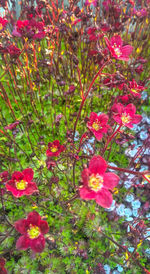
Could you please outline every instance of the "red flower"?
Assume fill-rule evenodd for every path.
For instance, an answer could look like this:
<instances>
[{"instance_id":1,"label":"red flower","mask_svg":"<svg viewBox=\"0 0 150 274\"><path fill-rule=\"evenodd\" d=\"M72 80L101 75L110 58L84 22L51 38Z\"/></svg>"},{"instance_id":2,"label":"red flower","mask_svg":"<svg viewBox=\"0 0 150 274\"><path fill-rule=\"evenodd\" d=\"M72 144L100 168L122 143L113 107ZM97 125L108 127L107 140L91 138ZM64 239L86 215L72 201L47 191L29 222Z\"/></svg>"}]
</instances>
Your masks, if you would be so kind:
<instances>
[{"instance_id":1,"label":"red flower","mask_svg":"<svg viewBox=\"0 0 150 274\"><path fill-rule=\"evenodd\" d=\"M0 258L0 274L7 274L7 270L4 268L5 264L5 259L4 258Z\"/></svg>"},{"instance_id":2,"label":"red flower","mask_svg":"<svg viewBox=\"0 0 150 274\"><path fill-rule=\"evenodd\" d=\"M8 179L9 174L8 171L3 171L5 172L0 173L0 183L3 183L7 181Z\"/></svg>"},{"instance_id":3,"label":"red flower","mask_svg":"<svg viewBox=\"0 0 150 274\"><path fill-rule=\"evenodd\" d=\"M118 183L120 178L115 174L110 172L105 172L107 168L107 164L105 160L100 156L95 156L90 160L89 167L89 168L83 170L82 173L83 187L79 188L80 197L85 200L91 200L95 199L97 203L101 206L105 208L109 208L111 205L113 200L111 192L108 190L112 190Z\"/></svg>"},{"instance_id":4,"label":"red flower","mask_svg":"<svg viewBox=\"0 0 150 274\"><path fill-rule=\"evenodd\" d=\"M112 110L114 112L113 119L120 125L121 125L125 126L129 128L133 128L133 124L137 124L141 121L142 117L143 116L135 114L136 110L136 108L133 104L129 104L125 107L120 103L118 103L113 105Z\"/></svg>"},{"instance_id":5,"label":"red flower","mask_svg":"<svg viewBox=\"0 0 150 274\"><path fill-rule=\"evenodd\" d=\"M47 233L48 233L49 229L48 224L46 221L42 220L41 219L40 215L35 211L29 213L27 219L21 219L15 222L14 227L15 225L16 230L22 234L22 236L18 239L16 244L16 248L20 250L25 250L29 248L31 248L35 253L40 252L42 252L45 246L45 239L43 235Z\"/></svg>"},{"instance_id":6,"label":"red flower","mask_svg":"<svg viewBox=\"0 0 150 274\"><path fill-rule=\"evenodd\" d=\"M9 124L9 125L4 127L5 130L9 130L7 129L12 130L16 128L16 127L20 122L21 121L17 121L11 124Z\"/></svg>"},{"instance_id":7,"label":"red flower","mask_svg":"<svg viewBox=\"0 0 150 274\"><path fill-rule=\"evenodd\" d=\"M130 92L134 95L132 96L139 97L140 99L141 95L140 92L144 90L145 89L147 89L143 86L138 85L134 79L133 80L129 82Z\"/></svg>"},{"instance_id":8,"label":"red flower","mask_svg":"<svg viewBox=\"0 0 150 274\"><path fill-rule=\"evenodd\" d=\"M85 2L85 6L87 6L92 5L96 7L97 6L97 2L99 1L95 0L86 0Z\"/></svg>"},{"instance_id":9,"label":"red flower","mask_svg":"<svg viewBox=\"0 0 150 274\"><path fill-rule=\"evenodd\" d=\"M129 60L129 56L131 53L133 49L133 47L129 45L123 46L122 47L123 42L120 36L118 35L114 36L113 36L110 41L109 41L107 37L105 37L105 40L108 48L112 56L113 57L119 60L127 61Z\"/></svg>"},{"instance_id":10,"label":"red flower","mask_svg":"<svg viewBox=\"0 0 150 274\"><path fill-rule=\"evenodd\" d=\"M21 50L14 45L12 44L13 45L9 45L7 48L7 50L11 57L16 58L18 58L21 52Z\"/></svg>"},{"instance_id":11,"label":"red flower","mask_svg":"<svg viewBox=\"0 0 150 274\"><path fill-rule=\"evenodd\" d=\"M33 193L38 191L37 187L35 182L32 182L33 177L34 173L32 169L30 168L28 168L22 171L23 172L15 171L12 175L12 179L8 181L8 182L6 185L7 190L12 192L13 195L18 198L24 195L29 195L33 194Z\"/></svg>"},{"instance_id":12,"label":"red flower","mask_svg":"<svg viewBox=\"0 0 150 274\"><path fill-rule=\"evenodd\" d=\"M9 20L3 19L5 18L0 17L0 30L1 32L6 25L7 25L8 21Z\"/></svg>"},{"instance_id":13,"label":"red flower","mask_svg":"<svg viewBox=\"0 0 150 274\"><path fill-rule=\"evenodd\" d=\"M64 151L65 149L65 148L62 144L61 146L59 140L55 140L55 141L48 143L48 150L46 151L46 155L49 157L56 157L60 155L60 153Z\"/></svg>"},{"instance_id":14,"label":"red flower","mask_svg":"<svg viewBox=\"0 0 150 274\"><path fill-rule=\"evenodd\" d=\"M95 112L91 112L90 117L90 119L88 123L87 122L87 127L91 130L98 141L102 139L104 133L107 133L107 131L109 127L109 125L107 125L108 120L108 116L104 114L97 115Z\"/></svg>"}]
</instances>

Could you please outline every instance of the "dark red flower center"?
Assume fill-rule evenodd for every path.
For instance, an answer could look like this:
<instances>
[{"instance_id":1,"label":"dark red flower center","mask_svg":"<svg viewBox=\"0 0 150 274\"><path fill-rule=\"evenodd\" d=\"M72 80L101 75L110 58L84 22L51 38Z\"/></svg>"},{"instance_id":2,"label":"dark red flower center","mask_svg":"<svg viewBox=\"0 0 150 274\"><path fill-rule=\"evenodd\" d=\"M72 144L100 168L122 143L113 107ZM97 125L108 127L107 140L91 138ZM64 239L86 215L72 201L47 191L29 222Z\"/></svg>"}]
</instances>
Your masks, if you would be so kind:
<instances>
[{"instance_id":1,"label":"dark red flower center","mask_svg":"<svg viewBox=\"0 0 150 274\"><path fill-rule=\"evenodd\" d=\"M54 145L52 145L51 149L50 147L51 152L55 153L56 152L58 151L58 147Z\"/></svg>"},{"instance_id":2,"label":"dark red flower center","mask_svg":"<svg viewBox=\"0 0 150 274\"><path fill-rule=\"evenodd\" d=\"M103 127L101 126L100 125L99 121L95 121L94 123L93 121L92 128L97 131L101 129Z\"/></svg>"},{"instance_id":3,"label":"dark red flower center","mask_svg":"<svg viewBox=\"0 0 150 274\"><path fill-rule=\"evenodd\" d=\"M102 188L103 184L103 177L98 174L94 175L96 174L92 174L89 178L88 184L89 188L96 192L100 190Z\"/></svg>"},{"instance_id":4,"label":"dark red flower center","mask_svg":"<svg viewBox=\"0 0 150 274\"><path fill-rule=\"evenodd\" d=\"M121 117L122 123L125 124L130 122L131 120L131 118L129 114L125 113L123 113Z\"/></svg>"},{"instance_id":5,"label":"dark red flower center","mask_svg":"<svg viewBox=\"0 0 150 274\"><path fill-rule=\"evenodd\" d=\"M28 184L26 181L22 180L20 181L16 181L15 186L16 184L16 188L19 190L23 190L26 189L26 188Z\"/></svg>"},{"instance_id":6,"label":"dark red flower center","mask_svg":"<svg viewBox=\"0 0 150 274\"><path fill-rule=\"evenodd\" d=\"M32 239L38 238L41 233L40 228L37 226L33 226L35 225L30 224L30 228L27 230L29 238Z\"/></svg>"}]
</instances>

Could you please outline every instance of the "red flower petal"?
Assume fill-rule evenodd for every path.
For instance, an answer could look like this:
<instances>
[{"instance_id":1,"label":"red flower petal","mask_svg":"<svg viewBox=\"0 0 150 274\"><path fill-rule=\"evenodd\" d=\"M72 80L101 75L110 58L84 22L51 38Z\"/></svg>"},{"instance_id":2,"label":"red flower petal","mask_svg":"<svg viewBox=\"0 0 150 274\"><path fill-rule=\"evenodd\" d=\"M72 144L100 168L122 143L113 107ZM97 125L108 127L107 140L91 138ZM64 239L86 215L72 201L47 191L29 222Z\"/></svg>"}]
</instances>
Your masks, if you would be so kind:
<instances>
[{"instance_id":1,"label":"red flower petal","mask_svg":"<svg viewBox=\"0 0 150 274\"><path fill-rule=\"evenodd\" d=\"M22 172L16 171L12 174L12 179L15 180L19 181L24 179L24 174L23 176Z\"/></svg>"},{"instance_id":2,"label":"red flower petal","mask_svg":"<svg viewBox=\"0 0 150 274\"><path fill-rule=\"evenodd\" d=\"M35 192L39 190L38 189L35 182L29 182L26 190L24 190L24 194L26 195L30 195Z\"/></svg>"},{"instance_id":3,"label":"red flower petal","mask_svg":"<svg viewBox=\"0 0 150 274\"><path fill-rule=\"evenodd\" d=\"M89 169L84 169L82 172L82 176L81 174L82 177L83 183L86 187L88 185L89 173L90 175Z\"/></svg>"},{"instance_id":4,"label":"red flower petal","mask_svg":"<svg viewBox=\"0 0 150 274\"><path fill-rule=\"evenodd\" d=\"M24 170L23 169L22 174L24 174L24 179L28 182L30 182L33 178L34 173L32 169L30 168L28 168Z\"/></svg>"},{"instance_id":5,"label":"red flower petal","mask_svg":"<svg viewBox=\"0 0 150 274\"><path fill-rule=\"evenodd\" d=\"M96 196L96 200L97 204L98 204L104 208L110 208L111 205L113 200L111 193L107 190L103 188L102 188L100 192L98 192Z\"/></svg>"},{"instance_id":6,"label":"red flower petal","mask_svg":"<svg viewBox=\"0 0 150 274\"><path fill-rule=\"evenodd\" d=\"M105 173L103 178L104 182L103 184L104 186L105 187L109 189L113 189L119 182L120 179L119 176L116 175L116 174L109 172L107 173Z\"/></svg>"},{"instance_id":7,"label":"red flower petal","mask_svg":"<svg viewBox=\"0 0 150 274\"><path fill-rule=\"evenodd\" d=\"M31 240L30 241L30 246L32 250L36 253L38 253L42 252L45 246L45 239L43 235L41 234L38 238Z\"/></svg>"},{"instance_id":8,"label":"red flower petal","mask_svg":"<svg viewBox=\"0 0 150 274\"><path fill-rule=\"evenodd\" d=\"M128 104L125 108L124 110L127 114L128 112L131 117L136 113L136 107L132 104Z\"/></svg>"},{"instance_id":9,"label":"red flower petal","mask_svg":"<svg viewBox=\"0 0 150 274\"><path fill-rule=\"evenodd\" d=\"M40 225L39 226L42 234L44 234L48 233L49 229L49 227L47 221L41 220Z\"/></svg>"},{"instance_id":10,"label":"red flower petal","mask_svg":"<svg viewBox=\"0 0 150 274\"><path fill-rule=\"evenodd\" d=\"M60 143L59 140L55 140L54 142L53 140L53 145L59 147Z\"/></svg>"},{"instance_id":11,"label":"red flower petal","mask_svg":"<svg viewBox=\"0 0 150 274\"><path fill-rule=\"evenodd\" d=\"M17 221L14 223L14 225L16 230L22 234L25 234L27 231L28 227L27 220L25 219L21 219Z\"/></svg>"},{"instance_id":12,"label":"red flower petal","mask_svg":"<svg viewBox=\"0 0 150 274\"><path fill-rule=\"evenodd\" d=\"M132 53L133 49L133 47L129 45L125 45L127 46L124 46L121 48L122 54L125 58L125 56L128 57L128 55L130 55Z\"/></svg>"},{"instance_id":13,"label":"red flower petal","mask_svg":"<svg viewBox=\"0 0 150 274\"><path fill-rule=\"evenodd\" d=\"M98 156L95 156L90 160L89 167L90 172L95 174L100 173L98 174L103 174L107 168L107 164L106 162L101 156L97 155Z\"/></svg>"},{"instance_id":14,"label":"red flower petal","mask_svg":"<svg viewBox=\"0 0 150 274\"><path fill-rule=\"evenodd\" d=\"M97 131L93 130L92 131L97 140L100 141L102 139L103 135L103 134Z\"/></svg>"},{"instance_id":15,"label":"red flower petal","mask_svg":"<svg viewBox=\"0 0 150 274\"><path fill-rule=\"evenodd\" d=\"M112 37L110 41L112 47L115 43L117 47L121 47L122 45L122 40L120 36L118 35L116 35Z\"/></svg>"},{"instance_id":16,"label":"red flower petal","mask_svg":"<svg viewBox=\"0 0 150 274\"><path fill-rule=\"evenodd\" d=\"M26 235L24 235L22 236L18 239L16 244L16 248L20 250L25 250L30 247L30 242L29 237L28 239Z\"/></svg>"},{"instance_id":17,"label":"red flower petal","mask_svg":"<svg viewBox=\"0 0 150 274\"><path fill-rule=\"evenodd\" d=\"M79 189L79 193L81 198L85 200L90 200L95 199L96 195L96 193L94 191L90 190L85 187L83 187Z\"/></svg>"},{"instance_id":18,"label":"red flower petal","mask_svg":"<svg viewBox=\"0 0 150 274\"><path fill-rule=\"evenodd\" d=\"M0 258L0 267L4 267L5 263L5 259L4 258Z\"/></svg>"},{"instance_id":19,"label":"red flower petal","mask_svg":"<svg viewBox=\"0 0 150 274\"><path fill-rule=\"evenodd\" d=\"M134 117L132 121L132 122L136 124L140 122L142 120L142 116L140 115L134 115Z\"/></svg>"},{"instance_id":20,"label":"red flower petal","mask_svg":"<svg viewBox=\"0 0 150 274\"><path fill-rule=\"evenodd\" d=\"M30 212L27 219L28 224L31 224L39 226L41 219L40 215L35 211L31 212Z\"/></svg>"}]
</instances>

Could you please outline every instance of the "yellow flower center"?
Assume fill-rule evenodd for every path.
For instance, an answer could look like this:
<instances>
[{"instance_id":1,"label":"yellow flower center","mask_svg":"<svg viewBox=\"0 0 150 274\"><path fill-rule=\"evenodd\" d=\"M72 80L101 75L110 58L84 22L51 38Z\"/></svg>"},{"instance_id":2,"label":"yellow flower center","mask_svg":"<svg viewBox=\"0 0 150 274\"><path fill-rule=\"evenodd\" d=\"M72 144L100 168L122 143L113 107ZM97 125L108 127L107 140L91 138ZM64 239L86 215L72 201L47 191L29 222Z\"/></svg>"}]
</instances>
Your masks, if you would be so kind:
<instances>
[{"instance_id":1,"label":"yellow flower center","mask_svg":"<svg viewBox=\"0 0 150 274\"><path fill-rule=\"evenodd\" d=\"M3 28L3 26L0 22L0 32Z\"/></svg>"},{"instance_id":2,"label":"yellow flower center","mask_svg":"<svg viewBox=\"0 0 150 274\"><path fill-rule=\"evenodd\" d=\"M92 128L96 130L97 131L102 128L103 127L101 127L99 122L95 122L92 124Z\"/></svg>"},{"instance_id":3,"label":"yellow flower center","mask_svg":"<svg viewBox=\"0 0 150 274\"><path fill-rule=\"evenodd\" d=\"M52 151L50 152L57 152L58 151L58 147L53 145L50 150Z\"/></svg>"},{"instance_id":4,"label":"yellow flower center","mask_svg":"<svg viewBox=\"0 0 150 274\"><path fill-rule=\"evenodd\" d=\"M130 122L131 118L127 113L123 113L121 119L123 123L123 124L128 123Z\"/></svg>"},{"instance_id":5,"label":"yellow flower center","mask_svg":"<svg viewBox=\"0 0 150 274\"><path fill-rule=\"evenodd\" d=\"M18 182L16 182L16 188L19 190L24 190L26 187L28 183L26 181L22 180Z\"/></svg>"},{"instance_id":6,"label":"yellow flower center","mask_svg":"<svg viewBox=\"0 0 150 274\"><path fill-rule=\"evenodd\" d=\"M92 174L89 179L88 185L92 190L96 192L100 190L102 188L103 184L103 177L98 174L94 175L96 174Z\"/></svg>"},{"instance_id":7,"label":"yellow flower center","mask_svg":"<svg viewBox=\"0 0 150 274\"><path fill-rule=\"evenodd\" d=\"M30 239L33 239L38 238L41 232L40 233L40 228L37 226L30 225L30 227L27 232L28 232L28 235Z\"/></svg>"},{"instance_id":8,"label":"yellow flower center","mask_svg":"<svg viewBox=\"0 0 150 274\"><path fill-rule=\"evenodd\" d=\"M139 92L135 89L131 89L131 90L133 93L137 93Z\"/></svg>"}]
</instances>

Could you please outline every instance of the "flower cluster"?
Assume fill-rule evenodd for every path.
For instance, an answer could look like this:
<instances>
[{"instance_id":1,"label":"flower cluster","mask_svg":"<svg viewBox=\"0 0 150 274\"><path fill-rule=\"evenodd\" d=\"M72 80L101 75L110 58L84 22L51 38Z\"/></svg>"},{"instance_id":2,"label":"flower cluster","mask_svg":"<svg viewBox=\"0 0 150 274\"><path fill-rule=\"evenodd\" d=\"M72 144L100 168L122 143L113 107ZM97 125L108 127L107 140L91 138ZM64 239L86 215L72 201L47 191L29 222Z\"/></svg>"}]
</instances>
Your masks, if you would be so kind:
<instances>
[{"instance_id":1,"label":"flower cluster","mask_svg":"<svg viewBox=\"0 0 150 274\"><path fill-rule=\"evenodd\" d=\"M42 252L45 246L45 241L44 234L47 234L49 230L48 224L46 221L42 220L39 214L35 211L29 213L27 219L21 219L15 222L14 226L17 231L23 235L18 239L16 244L16 248L20 250L25 250L29 248L30 248L36 253Z\"/></svg>"},{"instance_id":2,"label":"flower cluster","mask_svg":"<svg viewBox=\"0 0 150 274\"><path fill-rule=\"evenodd\" d=\"M13 196L14 196L17 198L18 198L24 195L30 195L36 192L38 192L38 190L35 182L32 182L33 177L34 173L32 169L30 168L28 168L22 171L23 172L16 171L12 174L12 178L6 184L6 189L11 192L12 192Z\"/></svg>"},{"instance_id":3,"label":"flower cluster","mask_svg":"<svg viewBox=\"0 0 150 274\"><path fill-rule=\"evenodd\" d=\"M109 208L111 205L113 200L111 192L117 185L120 179L116 174L109 172L105 172L107 168L107 164L105 160L100 156L98 155L99 156L95 156L90 160L89 164L89 168L83 169L82 174L83 186L79 189L80 197L85 200L96 200L96 203L105 208Z\"/></svg>"}]
</instances>

